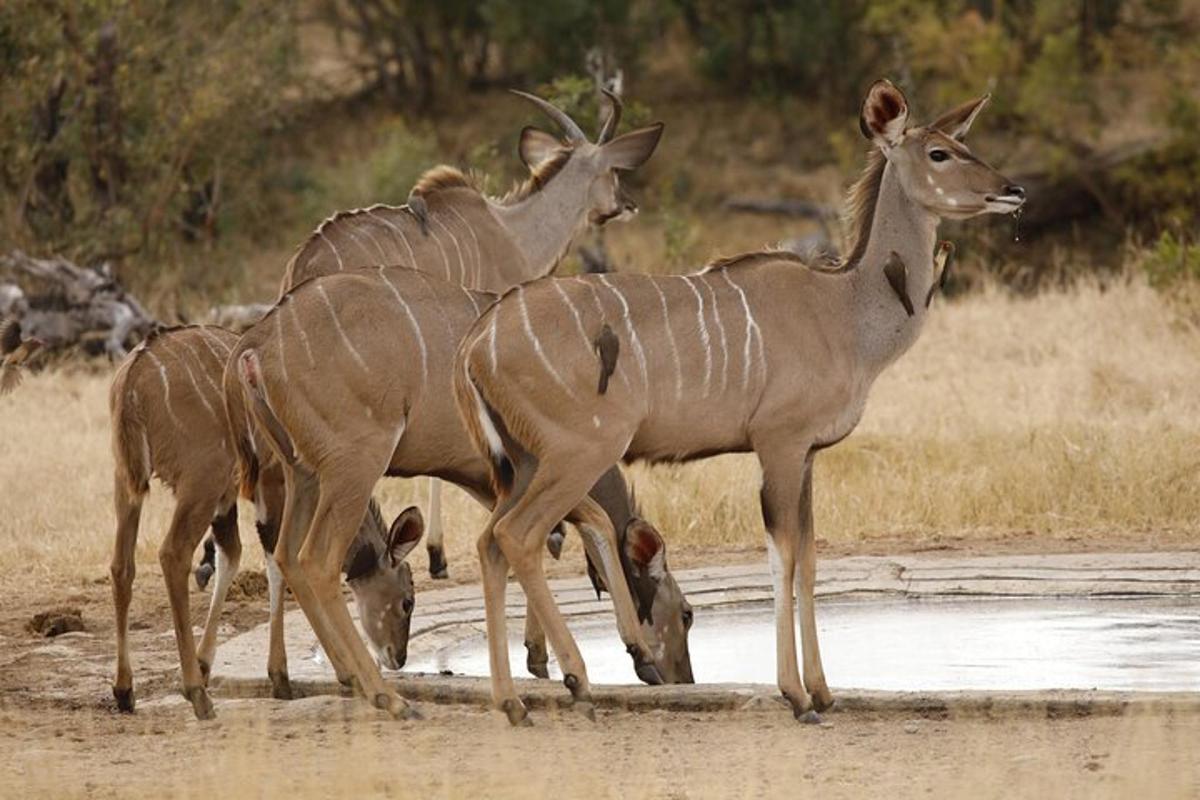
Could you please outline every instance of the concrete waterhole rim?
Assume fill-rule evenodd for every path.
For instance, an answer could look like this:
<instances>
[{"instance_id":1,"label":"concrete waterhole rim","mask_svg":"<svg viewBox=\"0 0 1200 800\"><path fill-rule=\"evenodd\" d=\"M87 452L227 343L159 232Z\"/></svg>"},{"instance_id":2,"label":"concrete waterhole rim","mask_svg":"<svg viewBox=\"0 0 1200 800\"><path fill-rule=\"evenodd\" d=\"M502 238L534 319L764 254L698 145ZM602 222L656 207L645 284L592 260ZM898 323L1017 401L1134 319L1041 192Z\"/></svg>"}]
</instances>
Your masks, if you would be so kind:
<instances>
[{"instance_id":1,"label":"concrete waterhole rim","mask_svg":"<svg viewBox=\"0 0 1200 800\"><path fill-rule=\"evenodd\" d=\"M925 554L890 557L861 556L823 560L818 566L817 598L946 598L999 599L1200 598L1200 552L1163 552L949 557ZM931 718L1010 716L1057 718L1118 715L1140 712L1200 713L1200 691L1012 690L896 691L834 688L837 712L892 713ZM773 684L717 683L686 686L593 685L593 701L600 708L634 711L706 712L748 710L787 712L788 707ZM477 584L420 591L410 639L410 662L483 631L482 599ZM760 603L771 598L770 577L763 563L677 571L677 579L697 612ZM266 624L221 644L211 686L216 697L234 699L271 698L271 686L265 676ZM406 699L421 703L491 706L490 680L486 677L403 672L388 674L388 679ZM293 691L296 697L346 694L324 667L306 658L316 641L298 609L287 612L286 628ZM585 578L568 578L550 582L564 614L570 619L591 619L612 613L608 598L598 601ZM531 709L570 708L570 696L558 680L517 678L518 691ZM524 602L518 586L510 582L508 600L510 630L523 626ZM514 675L523 666L514 662Z\"/></svg>"}]
</instances>

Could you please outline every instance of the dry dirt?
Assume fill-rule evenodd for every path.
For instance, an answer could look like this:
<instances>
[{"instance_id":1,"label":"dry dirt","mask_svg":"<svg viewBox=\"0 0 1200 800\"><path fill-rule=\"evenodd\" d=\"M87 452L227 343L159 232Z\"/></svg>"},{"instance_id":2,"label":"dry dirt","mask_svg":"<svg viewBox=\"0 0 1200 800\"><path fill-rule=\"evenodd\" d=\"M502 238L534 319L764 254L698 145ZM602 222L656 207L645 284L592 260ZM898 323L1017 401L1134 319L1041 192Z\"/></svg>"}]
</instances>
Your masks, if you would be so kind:
<instances>
[{"instance_id":1,"label":"dry dirt","mask_svg":"<svg viewBox=\"0 0 1200 800\"><path fill-rule=\"evenodd\" d=\"M818 789L826 797L907 796L1133 796L1193 796L1200 788L1200 761L1193 753L1200 736L1200 716L1167 714L1061 719L1016 716L922 719L902 714L830 712L823 727L799 726L781 709L712 714L604 712L594 725L569 712L537 711L533 730L510 731L503 719L482 709L423 704L424 722L393 722L352 699L317 697L287 703L268 700L217 700L218 721L200 725L176 691L176 653L160 575L141 574L136 587L131 628L139 711L131 717L116 714L109 691L112 665L111 603L105 582L49 589L36 598L5 597L0 603L0 796L163 796L297 797L355 793L364 796L538 796L766 797ZM908 540L822 548L826 556L854 552L944 549L973 553L1041 551L1037 541L1017 536L987 541ZM26 627L37 612L63 607L79 608L86 630L46 639ZM264 601L257 598L230 602L224 627L227 635L265 621ZM1086 549L1136 549L1137 539L1088 540ZM711 560L711 552L679 552L678 567ZM193 590L194 619L199 625L208 594ZM743 560L763 557L749 547L723 556Z\"/></svg>"}]
</instances>

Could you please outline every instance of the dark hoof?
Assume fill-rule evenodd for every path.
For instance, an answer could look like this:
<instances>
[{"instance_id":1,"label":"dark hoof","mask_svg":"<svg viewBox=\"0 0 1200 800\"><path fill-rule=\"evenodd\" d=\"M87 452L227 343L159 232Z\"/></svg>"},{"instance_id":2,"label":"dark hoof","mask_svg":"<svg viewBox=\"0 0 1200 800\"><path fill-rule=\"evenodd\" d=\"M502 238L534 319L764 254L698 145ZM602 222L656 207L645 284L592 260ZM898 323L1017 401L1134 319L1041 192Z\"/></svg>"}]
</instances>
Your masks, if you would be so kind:
<instances>
[{"instance_id":1,"label":"dark hoof","mask_svg":"<svg viewBox=\"0 0 1200 800\"><path fill-rule=\"evenodd\" d=\"M816 710L810 709L805 712L794 711L794 715L797 721L803 724L810 725L819 725L823 721L820 715Z\"/></svg>"},{"instance_id":2,"label":"dark hoof","mask_svg":"<svg viewBox=\"0 0 1200 800\"><path fill-rule=\"evenodd\" d=\"M576 701L573 705L573 710L592 722L596 722L596 713L594 704L590 701Z\"/></svg>"},{"instance_id":3,"label":"dark hoof","mask_svg":"<svg viewBox=\"0 0 1200 800\"><path fill-rule=\"evenodd\" d=\"M546 542L547 549L551 556L556 560L560 560L565 540L565 534L560 526L555 527L548 536Z\"/></svg>"},{"instance_id":4,"label":"dark hoof","mask_svg":"<svg viewBox=\"0 0 1200 800\"><path fill-rule=\"evenodd\" d=\"M448 567L443 548L439 547L431 547L427 549L429 560L429 573L431 577L436 580L441 580L448 579Z\"/></svg>"},{"instance_id":5,"label":"dark hoof","mask_svg":"<svg viewBox=\"0 0 1200 800\"><path fill-rule=\"evenodd\" d=\"M184 695L191 703L197 719L202 721L214 719L216 715L214 709L211 699L204 687L192 687L194 688L184 690Z\"/></svg>"},{"instance_id":6,"label":"dark hoof","mask_svg":"<svg viewBox=\"0 0 1200 800\"><path fill-rule=\"evenodd\" d=\"M211 673L211 664L201 659L198 659L198 664L204 686L208 686Z\"/></svg>"},{"instance_id":7,"label":"dark hoof","mask_svg":"<svg viewBox=\"0 0 1200 800\"><path fill-rule=\"evenodd\" d=\"M417 709L397 695L385 692L375 694L373 701L374 706L389 713L394 719L403 720L419 720L424 718Z\"/></svg>"},{"instance_id":8,"label":"dark hoof","mask_svg":"<svg viewBox=\"0 0 1200 800\"><path fill-rule=\"evenodd\" d=\"M505 714L511 726L516 727L532 727L532 722L528 715L528 711L520 701L515 699L504 700L501 705L501 709Z\"/></svg>"},{"instance_id":9,"label":"dark hoof","mask_svg":"<svg viewBox=\"0 0 1200 800\"><path fill-rule=\"evenodd\" d=\"M635 663L635 670L638 678L644 683L648 685L662 685L666 682L657 667L652 663Z\"/></svg>"},{"instance_id":10,"label":"dark hoof","mask_svg":"<svg viewBox=\"0 0 1200 800\"><path fill-rule=\"evenodd\" d=\"M545 679L549 677L548 668L548 655L544 642L536 642L526 641L525 645L527 652L527 670L534 676Z\"/></svg>"},{"instance_id":11,"label":"dark hoof","mask_svg":"<svg viewBox=\"0 0 1200 800\"><path fill-rule=\"evenodd\" d=\"M134 691L131 687L125 689L113 687L113 695L116 702L118 711L122 713L133 713L135 709L135 700Z\"/></svg>"},{"instance_id":12,"label":"dark hoof","mask_svg":"<svg viewBox=\"0 0 1200 800\"><path fill-rule=\"evenodd\" d=\"M208 584L215 572L213 565L205 563L196 568L194 574L194 578L198 588L202 590L206 588Z\"/></svg>"},{"instance_id":13,"label":"dark hoof","mask_svg":"<svg viewBox=\"0 0 1200 800\"><path fill-rule=\"evenodd\" d=\"M359 685L355 676L351 675L346 677L338 677L338 692L340 696L346 697L350 697L362 694L359 690Z\"/></svg>"},{"instance_id":14,"label":"dark hoof","mask_svg":"<svg viewBox=\"0 0 1200 800\"><path fill-rule=\"evenodd\" d=\"M291 688L289 678L287 672L276 672L267 674L272 684L272 698L282 700L291 700L295 698Z\"/></svg>"}]
</instances>

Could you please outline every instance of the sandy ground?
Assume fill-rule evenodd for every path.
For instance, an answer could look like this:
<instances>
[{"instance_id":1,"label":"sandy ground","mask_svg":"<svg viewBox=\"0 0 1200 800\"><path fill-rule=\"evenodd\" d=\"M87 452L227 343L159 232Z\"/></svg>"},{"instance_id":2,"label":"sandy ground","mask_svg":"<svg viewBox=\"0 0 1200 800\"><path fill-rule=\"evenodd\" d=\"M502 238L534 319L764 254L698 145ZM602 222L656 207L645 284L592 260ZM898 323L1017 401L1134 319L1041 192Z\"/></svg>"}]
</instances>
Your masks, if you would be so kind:
<instances>
[{"instance_id":1,"label":"sandy ground","mask_svg":"<svg viewBox=\"0 0 1200 800\"><path fill-rule=\"evenodd\" d=\"M309 797L337 793L367 796L522 796L773 797L813 789L824 797L911 796L1034 796L1125 797L1140 794L1183 798L1200 792L1200 759L1195 758L1200 716L1166 713L1060 719L1023 716L928 718L899 714L830 712L821 727L799 726L781 708L715 714L603 712L594 725L570 712L537 711L532 730L510 730L501 717L482 709L424 704L422 722L389 721L354 699L315 697L291 702L217 699L218 721L198 724L176 691L176 656L160 576L142 574L137 584L131 628L139 709L135 716L116 715L111 699L112 627L108 586L103 582L53 589L32 600L7 596L0 608L0 797L147 796ZM822 548L826 553L944 549L966 552L1026 552L1045 549L1017 535L988 542L912 541ZM88 629L47 640L24 629L33 613L57 606L79 608ZM225 628L227 635L265 620L264 598L251 597L231 602ZM1137 540L1115 537L1087 542L1087 550L1130 548ZM680 567L712 555L702 552L680 553ZM197 624L208 595L192 591ZM745 560L762 556L748 548L724 557Z\"/></svg>"}]
</instances>

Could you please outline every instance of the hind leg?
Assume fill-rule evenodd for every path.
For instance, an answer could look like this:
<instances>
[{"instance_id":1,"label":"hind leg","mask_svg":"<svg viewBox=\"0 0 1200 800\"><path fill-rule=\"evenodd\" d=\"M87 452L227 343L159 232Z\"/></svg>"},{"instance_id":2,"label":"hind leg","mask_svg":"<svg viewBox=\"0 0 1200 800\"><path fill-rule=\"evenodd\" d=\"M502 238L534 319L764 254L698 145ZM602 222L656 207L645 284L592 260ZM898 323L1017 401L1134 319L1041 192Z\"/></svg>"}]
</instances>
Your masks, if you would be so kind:
<instances>
[{"instance_id":1,"label":"hind leg","mask_svg":"<svg viewBox=\"0 0 1200 800\"><path fill-rule=\"evenodd\" d=\"M207 619L198 652L199 666L206 685L209 679L215 658L220 617L229 588L237 573L240 564L241 544L237 526L237 500L233 500L225 511L218 513L211 523L213 538L216 543L216 578Z\"/></svg>"},{"instance_id":2,"label":"hind leg","mask_svg":"<svg viewBox=\"0 0 1200 800\"><path fill-rule=\"evenodd\" d=\"M272 696L276 699L293 699L288 673L286 647L284 637L284 597L286 586L283 575L274 557L279 533L279 523L283 513L284 501L283 475L277 467L262 471L255 494L256 518L256 528L265 557L270 604L269 645L267 673L272 685Z\"/></svg>"},{"instance_id":3,"label":"hind leg","mask_svg":"<svg viewBox=\"0 0 1200 800\"><path fill-rule=\"evenodd\" d=\"M177 504L169 531L160 548L159 558L168 592L182 672L183 693L191 703L198 719L211 719L214 715L212 704L204 685L204 680L197 657L190 616L188 582L192 556L204 533L216 502L206 498L201 499L184 497Z\"/></svg>"},{"instance_id":4,"label":"hind leg","mask_svg":"<svg viewBox=\"0 0 1200 800\"><path fill-rule=\"evenodd\" d=\"M117 522L114 551L110 572L115 614L117 661L115 678L112 690L119 710L128 713L134 711L135 699L132 684L132 672L127 639L128 615L132 594L132 587L136 571L135 562L135 552L143 495L131 495L118 477L114 493Z\"/></svg>"},{"instance_id":5,"label":"hind leg","mask_svg":"<svg viewBox=\"0 0 1200 800\"><path fill-rule=\"evenodd\" d=\"M441 500L442 482L436 478L429 478L429 503L427 516L426 545L429 561L429 572L432 579L448 579L448 570L443 543L444 535L442 519Z\"/></svg>"}]
</instances>

